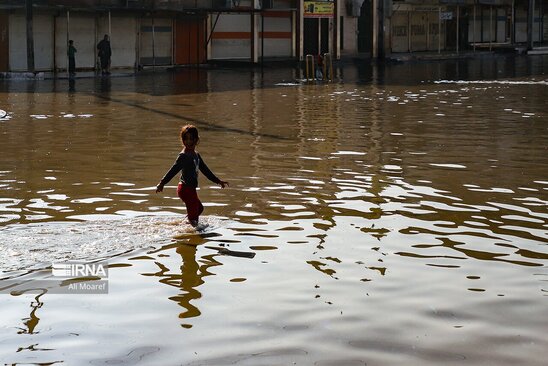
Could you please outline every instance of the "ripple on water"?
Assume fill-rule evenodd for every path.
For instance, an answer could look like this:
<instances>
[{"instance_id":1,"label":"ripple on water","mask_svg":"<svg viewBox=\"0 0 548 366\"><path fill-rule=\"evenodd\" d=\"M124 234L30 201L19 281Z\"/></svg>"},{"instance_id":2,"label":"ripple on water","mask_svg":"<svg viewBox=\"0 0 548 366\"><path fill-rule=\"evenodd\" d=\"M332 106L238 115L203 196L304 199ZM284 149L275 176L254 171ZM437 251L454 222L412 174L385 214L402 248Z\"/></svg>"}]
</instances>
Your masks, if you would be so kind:
<instances>
[{"instance_id":1,"label":"ripple on water","mask_svg":"<svg viewBox=\"0 0 548 366\"><path fill-rule=\"evenodd\" d=\"M494 84L509 85L548 85L548 81L520 80L522 81L510 80L440 80L434 82L437 84L485 84L490 85L488 84L496 85Z\"/></svg>"},{"instance_id":2,"label":"ripple on water","mask_svg":"<svg viewBox=\"0 0 548 366\"><path fill-rule=\"evenodd\" d=\"M14 225L6 227L0 230L3 249L0 253L0 273L29 268L43 268L49 266L54 260L76 260L104 258L141 248L156 246L168 243L182 236L196 233L196 229L187 224L184 216L146 216L144 217L118 218L111 220L100 220L80 222L53 222L23 225ZM216 217L206 216L201 218L200 223L205 226L197 228L201 234L222 226L222 220Z\"/></svg>"},{"instance_id":3,"label":"ripple on water","mask_svg":"<svg viewBox=\"0 0 548 366\"><path fill-rule=\"evenodd\" d=\"M1 149L0 188L9 199L0 199L0 221L39 219L44 212L66 222L8 225L0 228L0 269L37 266L58 259L110 257L119 252L155 246L154 250L109 260L129 268L112 271L112 291L108 297L6 297L1 304L3 325L1 362L42 363L57 359L67 364L160 363L173 358L184 364L315 364L319 365L460 363L537 364L547 348L545 306L548 289L546 237L548 179L546 173L543 85L434 85L429 81L416 85L391 78L389 68L383 68L380 83L315 85L253 89L235 88L228 93L168 93L164 86L139 94L118 85L107 99L78 94L65 101L65 91L51 93L56 99L37 112L28 92L14 97L14 120L0 124L6 137ZM167 151L175 140L174 124L190 120L202 126L211 167L235 183L226 191L206 189L199 191L209 211L232 218L202 236L187 232L181 223L181 203L175 195L153 195L152 177L163 173ZM102 357L82 353L78 339L101 346ZM29 334L14 334L31 326L46 337L31 335L40 344L29 353ZM31 120L37 144L28 144L28 129L21 117ZM208 73L207 85L228 84L225 71L221 80ZM42 309L29 308L29 302L46 304ZM30 113L44 113L45 119L29 118ZM83 119L88 109L99 117ZM97 170L81 165L86 158ZM79 333L80 338L66 337L69 332Z\"/></svg>"},{"instance_id":4,"label":"ripple on water","mask_svg":"<svg viewBox=\"0 0 548 366\"><path fill-rule=\"evenodd\" d=\"M11 116L5 111L0 109L0 122L3 121L9 121L11 118Z\"/></svg>"}]
</instances>

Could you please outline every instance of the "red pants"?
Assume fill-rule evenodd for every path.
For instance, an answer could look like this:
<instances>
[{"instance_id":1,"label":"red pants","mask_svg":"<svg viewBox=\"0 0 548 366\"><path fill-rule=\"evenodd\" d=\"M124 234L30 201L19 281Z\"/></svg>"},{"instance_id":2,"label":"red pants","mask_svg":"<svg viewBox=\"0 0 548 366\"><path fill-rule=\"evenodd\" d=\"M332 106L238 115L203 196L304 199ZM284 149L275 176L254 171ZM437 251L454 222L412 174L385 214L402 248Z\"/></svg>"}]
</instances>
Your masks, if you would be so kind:
<instances>
[{"instance_id":1,"label":"red pants","mask_svg":"<svg viewBox=\"0 0 548 366\"><path fill-rule=\"evenodd\" d=\"M202 204L197 195L196 188L192 187L185 186L181 183L178 184L177 193L178 197L184 202L186 206L188 219L192 221L198 220L200 214L203 212L204 208Z\"/></svg>"}]
</instances>

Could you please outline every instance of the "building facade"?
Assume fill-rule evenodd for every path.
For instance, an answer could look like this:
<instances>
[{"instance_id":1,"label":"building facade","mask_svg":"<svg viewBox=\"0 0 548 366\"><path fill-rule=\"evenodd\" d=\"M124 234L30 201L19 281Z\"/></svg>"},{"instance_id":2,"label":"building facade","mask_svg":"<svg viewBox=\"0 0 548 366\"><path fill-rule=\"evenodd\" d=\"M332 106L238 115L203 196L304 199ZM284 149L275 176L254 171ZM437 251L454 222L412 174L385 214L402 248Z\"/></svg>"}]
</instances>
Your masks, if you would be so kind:
<instances>
[{"instance_id":1,"label":"building facade","mask_svg":"<svg viewBox=\"0 0 548 366\"><path fill-rule=\"evenodd\" d=\"M150 66L202 64L209 60L228 59L239 59L257 62L264 58L297 58L297 11L293 0L277 0L266 3L256 0L183 0L179 1L153 0L64 0L0 1L0 71L28 71L63 70L67 68L68 58L66 52L69 38L75 42L78 69L93 69L97 67L97 44L107 33L110 38L112 51L111 68L137 68Z\"/></svg>"},{"instance_id":2,"label":"building facade","mask_svg":"<svg viewBox=\"0 0 548 366\"><path fill-rule=\"evenodd\" d=\"M264 60L279 59L303 60L305 55L329 53L334 57L365 55L382 58L393 53L458 51L469 49L521 44L536 45L548 40L548 0L268 0L0 0L0 71L53 71L66 70L68 61L66 52L68 40L72 39L78 51L76 55L78 70L97 69L97 44L106 33L110 36L112 51L111 68L138 68L152 66L202 64L212 60L243 60L258 63Z\"/></svg>"},{"instance_id":3,"label":"building facade","mask_svg":"<svg viewBox=\"0 0 548 366\"><path fill-rule=\"evenodd\" d=\"M441 0L432 2L422 1L393 1L387 20L390 24L391 34L389 38L389 48L394 52L439 51L443 50L458 51L479 48L488 48L513 47L521 44L526 45L530 40L531 46L545 43L548 39L548 15L547 10L548 2L542 0L534 2L514 0ZM534 13L529 11L531 4L534 8Z\"/></svg>"}]
</instances>

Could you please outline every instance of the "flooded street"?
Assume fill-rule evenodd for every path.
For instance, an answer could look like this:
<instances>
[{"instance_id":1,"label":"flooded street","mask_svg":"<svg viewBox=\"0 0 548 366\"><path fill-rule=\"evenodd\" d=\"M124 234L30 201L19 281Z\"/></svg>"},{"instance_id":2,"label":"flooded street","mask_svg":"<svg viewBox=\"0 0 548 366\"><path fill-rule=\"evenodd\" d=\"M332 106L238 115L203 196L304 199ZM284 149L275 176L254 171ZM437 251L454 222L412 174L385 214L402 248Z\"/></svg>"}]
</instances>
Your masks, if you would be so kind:
<instances>
[{"instance_id":1,"label":"flooded street","mask_svg":"<svg viewBox=\"0 0 548 366\"><path fill-rule=\"evenodd\" d=\"M305 84L296 69L287 68L160 71L135 77L81 78L74 80L0 81L0 108L8 113L0 122L0 362L4 364L273 365L545 365L548 350L548 56L536 56L381 65L346 65L337 71L338 80L329 84ZM157 195L154 188L180 152L179 129L188 122L199 127L201 140L198 150L214 173L231 184L224 191L201 175L199 195L205 207L203 232L194 232L184 222L186 211L176 192L177 176ZM70 259L108 263L108 294L62 294L52 277L51 263ZM17 291L17 285L35 282L39 292Z\"/></svg>"}]
</instances>

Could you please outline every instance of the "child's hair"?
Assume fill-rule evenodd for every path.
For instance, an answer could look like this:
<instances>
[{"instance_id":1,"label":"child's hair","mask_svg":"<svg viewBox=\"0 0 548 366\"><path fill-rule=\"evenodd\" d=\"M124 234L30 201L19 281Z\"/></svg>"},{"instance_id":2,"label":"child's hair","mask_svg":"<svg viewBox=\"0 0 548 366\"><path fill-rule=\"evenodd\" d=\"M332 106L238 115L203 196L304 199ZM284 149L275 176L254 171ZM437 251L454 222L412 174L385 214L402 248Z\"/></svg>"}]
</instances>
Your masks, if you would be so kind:
<instances>
[{"instance_id":1,"label":"child's hair","mask_svg":"<svg viewBox=\"0 0 548 366\"><path fill-rule=\"evenodd\" d=\"M69 44L73 44L73 40L69 40L68 44L69 42Z\"/></svg>"},{"instance_id":2,"label":"child's hair","mask_svg":"<svg viewBox=\"0 0 548 366\"><path fill-rule=\"evenodd\" d=\"M190 135L194 140L199 141L199 136L197 128L193 125L187 125L183 127L182 128L180 134L181 140L183 143L185 135L190 134Z\"/></svg>"}]
</instances>

